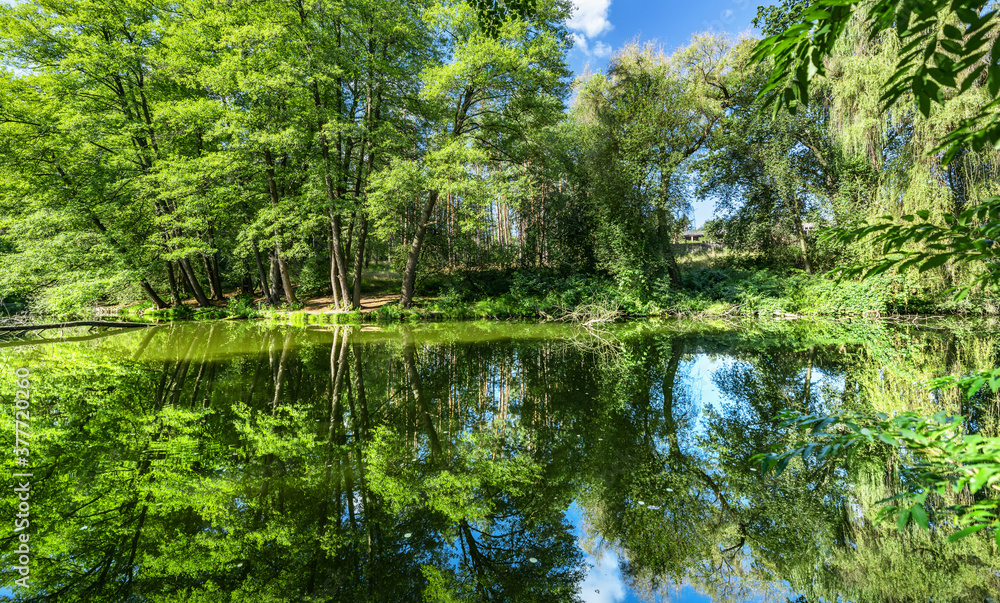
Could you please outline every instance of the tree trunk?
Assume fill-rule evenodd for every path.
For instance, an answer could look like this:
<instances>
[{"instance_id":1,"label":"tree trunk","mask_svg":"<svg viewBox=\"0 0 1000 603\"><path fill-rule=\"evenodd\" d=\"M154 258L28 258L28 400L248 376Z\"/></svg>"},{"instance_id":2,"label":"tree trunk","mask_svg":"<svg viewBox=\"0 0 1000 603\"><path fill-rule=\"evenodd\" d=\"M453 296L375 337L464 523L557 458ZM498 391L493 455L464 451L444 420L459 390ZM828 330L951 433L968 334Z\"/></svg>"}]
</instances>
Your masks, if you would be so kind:
<instances>
[{"instance_id":1,"label":"tree trunk","mask_svg":"<svg viewBox=\"0 0 1000 603\"><path fill-rule=\"evenodd\" d=\"M330 277L333 305L335 309L341 309L340 298L338 291L338 279L337 277L338 271L336 259L336 255L332 234L329 243L330 267Z\"/></svg>"},{"instance_id":2,"label":"tree trunk","mask_svg":"<svg viewBox=\"0 0 1000 603\"><path fill-rule=\"evenodd\" d=\"M275 305L280 302L281 296L280 288L277 286L281 279L277 260L272 250L270 261L270 281L272 285L271 289Z\"/></svg>"},{"instance_id":3,"label":"tree trunk","mask_svg":"<svg viewBox=\"0 0 1000 603\"><path fill-rule=\"evenodd\" d=\"M275 227L275 245L274 243L275 256L286 300L289 304L297 302L292 287L286 261L282 256L278 239L278 233ZM279 204L279 197L274 169L274 159L270 151L265 148L264 157L267 165L266 172L268 188L272 208L277 208ZM274 282L273 275L272 269L272 282Z\"/></svg>"},{"instance_id":4,"label":"tree trunk","mask_svg":"<svg viewBox=\"0 0 1000 603\"><path fill-rule=\"evenodd\" d=\"M364 212L359 212L359 224L355 254L355 261L353 291L352 307L356 310L361 308L361 278L364 266L364 262L367 232L367 218Z\"/></svg>"},{"instance_id":5,"label":"tree trunk","mask_svg":"<svg viewBox=\"0 0 1000 603\"><path fill-rule=\"evenodd\" d=\"M215 282L215 287L219 294L218 298L220 301L224 299L224 290L221 281L221 277L219 265L219 254L216 250L210 257L211 275Z\"/></svg>"},{"instance_id":6,"label":"tree trunk","mask_svg":"<svg viewBox=\"0 0 1000 603\"><path fill-rule=\"evenodd\" d=\"M181 265L179 260L177 260L177 271L180 293L189 298L194 298L195 296L194 291L186 274Z\"/></svg>"},{"instance_id":7,"label":"tree trunk","mask_svg":"<svg viewBox=\"0 0 1000 603\"><path fill-rule=\"evenodd\" d=\"M262 287L262 294L266 303L271 306L276 305L276 301L269 286L266 273L263 267L257 241L253 239L252 246L255 261Z\"/></svg>"},{"instance_id":8,"label":"tree trunk","mask_svg":"<svg viewBox=\"0 0 1000 603\"><path fill-rule=\"evenodd\" d=\"M421 248L432 212L438 196L438 190L430 192L418 222L408 255L403 277L400 305L405 308L411 307L413 299L417 264Z\"/></svg>"},{"instance_id":9,"label":"tree trunk","mask_svg":"<svg viewBox=\"0 0 1000 603\"><path fill-rule=\"evenodd\" d=\"M219 268L219 252L215 245L214 228L209 225L208 234L208 244L215 249L206 259L206 269L208 273L214 299L221 301L224 299L224 295Z\"/></svg>"},{"instance_id":10,"label":"tree trunk","mask_svg":"<svg viewBox=\"0 0 1000 603\"><path fill-rule=\"evenodd\" d=\"M221 292L217 288L216 282L207 254L201 253L202 262L208 278L210 290L210 295L212 299L221 301L222 297Z\"/></svg>"},{"instance_id":11,"label":"tree trunk","mask_svg":"<svg viewBox=\"0 0 1000 603\"><path fill-rule=\"evenodd\" d=\"M172 303L175 306L181 306L182 304L173 268L173 262L168 260L166 263L169 287Z\"/></svg>"},{"instance_id":12,"label":"tree trunk","mask_svg":"<svg viewBox=\"0 0 1000 603\"><path fill-rule=\"evenodd\" d=\"M348 260L351 256L351 253L353 241L353 235L355 224L357 217L356 212L350 220L344 242L344 255ZM346 267L345 269L345 275L346 273Z\"/></svg>"},{"instance_id":13,"label":"tree trunk","mask_svg":"<svg viewBox=\"0 0 1000 603\"><path fill-rule=\"evenodd\" d=\"M332 280L331 285L334 287L340 287L340 293L343 309L348 309L348 301L350 298L348 291L346 271L346 260L344 254L341 238L342 227L341 226L341 216L331 210L331 234L334 257L331 258L332 264Z\"/></svg>"},{"instance_id":14,"label":"tree trunk","mask_svg":"<svg viewBox=\"0 0 1000 603\"><path fill-rule=\"evenodd\" d=\"M275 242L275 257L277 261L281 281L286 301L290 304L298 302L293 290L289 272L287 265L287 261L282 257L280 246Z\"/></svg>"},{"instance_id":15,"label":"tree trunk","mask_svg":"<svg viewBox=\"0 0 1000 603\"><path fill-rule=\"evenodd\" d=\"M146 279L140 280L140 284L144 292L155 305L157 310L165 309L169 307L156 293Z\"/></svg>"},{"instance_id":16,"label":"tree trunk","mask_svg":"<svg viewBox=\"0 0 1000 603\"><path fill-rule=\"evenodd\" d=\"M180 258L178 262L191 287L192 291L197 302L200 307L207 307L211 305L202 288L192 267L188 258Z\"/></svg>"}]
</instances>

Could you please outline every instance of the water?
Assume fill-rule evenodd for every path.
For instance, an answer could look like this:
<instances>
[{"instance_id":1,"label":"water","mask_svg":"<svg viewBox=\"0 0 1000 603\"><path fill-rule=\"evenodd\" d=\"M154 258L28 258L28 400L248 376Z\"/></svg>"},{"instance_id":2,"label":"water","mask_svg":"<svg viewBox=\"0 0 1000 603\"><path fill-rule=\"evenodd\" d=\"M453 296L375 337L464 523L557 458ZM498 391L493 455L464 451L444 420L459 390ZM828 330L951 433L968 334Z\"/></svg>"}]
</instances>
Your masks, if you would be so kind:
<instances>
[{"instance_id":1,"label":"water","mask_svg":"<svg viewBox=\"0 0 1000 603\"><path fill-rule=\"evenodd\" d=\"M946 544L947 530L899 532L878 520L879 500L901 491L896 452L873 448L849 463L793 465L779 477L760 474L751 456L795 442L796 435L775 429L773 418L784 409L819 411L844 408L875 412L922 407L962 412L982 434L997 435L997 404L989 395L966 401L954 393L932 397L915 384L932 377L994 366L997 340L992 328L966 323L922 327L867 323L630 323L596 331L565 325L470 323L401 327L280 327L257 323L214 322L113 333L65 333L76 340L0 344L0 394L5 442L14 443L15 369L30 369L30 465L23 467L6 451L8 475L30 471L30 527L14 534L16 477L3 496L4 552L14 552L19 533L29 533L28 588L20 588L14 554L5 559L3 595L18 600L97 601L640 601L988 601L1000 590L1000 556L988 534Z\"/></svg>"}]
</instances>

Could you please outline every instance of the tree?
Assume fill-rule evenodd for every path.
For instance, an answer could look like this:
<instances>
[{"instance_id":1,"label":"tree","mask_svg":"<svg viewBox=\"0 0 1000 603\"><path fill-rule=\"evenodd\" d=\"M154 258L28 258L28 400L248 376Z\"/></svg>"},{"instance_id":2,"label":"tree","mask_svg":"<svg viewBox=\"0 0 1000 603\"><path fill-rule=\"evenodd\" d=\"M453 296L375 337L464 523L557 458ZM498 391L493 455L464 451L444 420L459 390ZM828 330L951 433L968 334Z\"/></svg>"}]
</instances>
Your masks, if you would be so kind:
<instances>
[{"instance_id":1,"label":"tree","mask_svg":"<svg viewBox=\"0 0 1000 603\"><path fill-rule=\"evenodd\" d=\"M769 102L793 110L808 103L810 82L826 73L826 62L836 44L856 19L864 24L872 37L897 35L902 46L895 70L884 86L881 101L884 111L910 92L922 116L930 117L933 105L943 106L956 96L981 94L971 110L951 123L932 152L946 165L970 149L975 153L1000 142L1000 126L996 121L1000 87L1000 41L994 33L998 23L996 11L986 9L986 2L943 2L899 3L883 0L862 7L862 2L817 3L803 12L799 23L762 41L755 50L756 60L774 59L774 68L763 92ZM925 463L903 505L891 504L886 511L896 514L901 530L911 520L928 530L928 518L923 506L932 493L943 496L955 488L974 494L997 480L1000 469L996 461L997 439L963 432L960 419L939 412L930 418L908 413L893 418L883 415L810 415L789 413L785 424L808 427L821 438L830 439L818 452L820 459L855 450L858 445L877 441L918 452ZM900 272L916 266L922 272L949 262L995 261L994 240L1000 226L1000 197L991 197L981 204L945 216L945 226L932 223L927 209L903 216L904 225L887 216L868 224L854 224L836 229L831 235L846 243L869 237L882 245L883 256L845 268L842 274L870 277L896 267ZM1000 506L995 499L960 508L964 528L953 536L957 539L982 529L1000 526ZM962 384L970 397L987 383L995 393L1000 387L1000 369L959 378L946 376L931 385ZM777 454L761 455L765 467L784 468L790 458L798 454L805 458L818 448L815 441L806 446ZM959 297L966 295L974 284L1000 285L1000 274L990 265L972 284L959 288ZM844 426L840 433L821 435L831 425ZM913 244L924 244L923 249L911 249Z\"/></svg>"},{"instance_id":2,"label":"tree","mask_svg":"<svg viewBox=\"0 0 1000 603\"><path fill-rule=\"evenodd\" d=\"M680 287L680 276L671 245L672 226L677 216L688 209L682 165L707 145L711 132L730 105L740 84L728 56L733 44L720 36L697 36L691 44L668 57L652 46L629 45L613 56L607 75L595 74L582 84L576 109L578 122L588 131L584 162L592 173L593 207L596 214L598 249L606 269L630 287L641 291L646 275L665 269L673 286Z\"/></svg>"},{"instance_id":3,"label":"tree","mask_svg":"<svg viewBox=\"0 0 1000 603\"><path fill-rule=\"evenodd\" d=\"M167 306L150 284L159 272L154 249L164 241L154 219L164 208L146 185L170 142L160 133L155 108L160 101L190 94L190 90L155 77L152 58L170 18L146 4L123 1L110 12L97 5L78 6L55 2L24 4L0 8L0 63L21 69L21 74L5 71L0 85L4 179L10 183L1 199L6 215L20 217L13 225L25 245L25 252L12 257L14 271L35 287L52 286L52 274L63 287L86 284L91 294L106 295L116 287L106 280L94 290L92 279L109 279L109 265L128 276L159 309ZM61 258L73 268L57 269L48 258ZM197 279L185 256L184 270L197 286ZM96 246L99 252L89 257L86 250Z\"/></svg>"},{"instance_id":4,"label":"tree","mask_svg":"<svg viewBox=\"0 0 1000 603\"><path fill-rule=\"evenodd\" d=\"M417 198L417 208L403 272L400 304L406 308L412 304L420 255L437 202L449 186L459 186L475 174L476 164L485 162L503 164L520 160L519 147L530 128L542 128L559 120L567 89L565 83L567 73L562 52L568 42L563 22L565 6L557 3L547 3L539 7L533 21L515 20L504 24L497 38L488 37L475 26L471 8L462 4L440 9L435 15L435 26L451 46L438 50L450 59L429 67L422 73L421 103L418 109L425 120L417 158L397 162L384 171L382 180L392 180L394 172L405 171L420 178L420 184L411 187Z\"/></svg>"}]
</instances>

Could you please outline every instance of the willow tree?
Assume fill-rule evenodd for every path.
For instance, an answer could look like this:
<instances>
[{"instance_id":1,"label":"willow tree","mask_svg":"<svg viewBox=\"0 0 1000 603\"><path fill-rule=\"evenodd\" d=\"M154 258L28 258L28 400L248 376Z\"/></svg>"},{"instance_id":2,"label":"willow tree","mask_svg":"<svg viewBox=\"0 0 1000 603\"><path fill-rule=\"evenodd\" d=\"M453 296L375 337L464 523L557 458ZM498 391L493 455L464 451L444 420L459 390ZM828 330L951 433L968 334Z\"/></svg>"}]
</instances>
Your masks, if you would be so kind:
<instances>
[{"instance_id":1,"label":"willow tree","mask_svg":"<svg viewBox=\"0 0 1000 603\"><path fill-rule=\"evenodd\" d=\"M612 57L607 74L595 74L583 83L575 110L578 123L586 130L589 149L584 158L593 174L594 210L597 214L599 262L629 286L641 289L649 273L664 267L674 287L680 286L680 276L671 245L671 224L689 207L681 166L707 144L710 134L724 114L738 88L740 75L729 67L727 55L734 43L718 35L696 36L691 44L668 56L651 44L626 46Z\"/></svg>"}]
</instances>

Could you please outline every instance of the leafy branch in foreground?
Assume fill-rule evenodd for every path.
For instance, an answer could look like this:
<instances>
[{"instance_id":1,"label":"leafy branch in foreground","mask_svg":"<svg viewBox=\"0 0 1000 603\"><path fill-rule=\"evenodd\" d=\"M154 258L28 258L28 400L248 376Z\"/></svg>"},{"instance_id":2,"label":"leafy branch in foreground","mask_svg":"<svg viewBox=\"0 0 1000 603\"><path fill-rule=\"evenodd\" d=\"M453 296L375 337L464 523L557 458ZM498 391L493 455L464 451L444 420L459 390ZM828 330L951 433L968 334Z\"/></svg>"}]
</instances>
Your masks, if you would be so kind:
<instances>
[{"instance_id":1,"label":"leafy branch in foreground","mask_svg":"<svg viewBox=\"0 0 1000 603\"><path fill-rule=\"evenodd\" d=\"M852 19L860 17L869 36L874 39L882 34L894 31L902 45L897 66L883 87L882 106L888 109L908 92L912 93L920 112L927 117L933 104L943 105L946 98L965 93L974 86L987 86L992 101L959 122L933 152L945 151L945 164L966 144L977 151L1000 144L1000 127L997 110L1000 105L1000 39L997 35L997 11L986 9L989 3L984 0L922 0L918 2L901 2L897 0L820 0L802 11L796 23L758 43L752 57L757 63L773 58L773 66L767 84L760 93L768 103L794 111L796 105L809 103L809 84L817 77L826 75L826 58L832 55L836 44L845 34Z\"/></svg>"},{"instance_id":2,"label":"leafy branch in foreground","mask_svg":"<svg viewBox=\"0 0 1000 603\"><path fill-rule=\"evenodd\" d=\"M948 537L951 542L985 529L993 530L1000 545L1000 500L993 492L1000 492L1000 438L965 433L962 418L939 412L929 417L908 411L890 418L881 412L873 416L852 413L842 413L827 415L788 411L780 415L782 428L792 428L808 432L802 445L789 450L755 455L752 460L760 462L763 471L774 470L779 475L794 457L801 456L804 463L825 463L845 454L850 458L865 445L889 447L900 454L900 474L904 492L878 502L887 504L879 513L880 520L895 517L898 528L902 531L911 521L926 530L956 525L959 529ZM968 501L940 509L940 503L956 499ZM935 502L930 517L924 506ZM939 511L949 511L955 515L953 521Z\"/></svg>"},{"instance_id":3,"label":"leafy branch in foreground","mask_svg":"<svg viewBox=\"0 0 1000 603\"><path fill-rule=\"evenodd\" d=\"M1000 289L1000 207L1000 197L994 196L980 204L960 212L957 216L944 215L944 225L931 223L929 212L925 210L901 217L899 223L890 215L882 216L871 222L838 226L825 230L821 237L826 240L848 245L866 238L877 247L881 246L881 257L834 269L830 274L843 278L859 277L863 280L880 274L894 268L900 273L912 268L922 272L939 267L950 261L954 263L982 262L983 270L962 286L953 288L956 301L962 300L976 287ZM1000 387L1000 368L962 376L946 376L931 381L929 385L934 389L956 386L964 390L970 399L983 385L987 385L996 393ZM919 251L910 248L920 245Z\"/></svg>"},{"instance_id":4,"label":"leafy branch in foreground","mask_svg":"<svg viewBox=\"0 0 1000 603\"><path fill-rule=\"evenodd\" d=\"M931 223L928 210L917 211L915 215L903 215L900 223L891 215L882 216L869 223L851 224L827 229L822 235L824 239L849 245L865 238L881 248L882 257L836 269L832 273L842 277L860 277L864 279L883 273L894 267L901 273L915 266L920 273L941 266L947 262L962 263L974 261L984 262L985 269L964 286L955 288L957 300L961 300L974 288L979 286L996 288L1000 283L1000 245L996 244L1000 236L1000 197L995 196L954 216L944 215L944 225ZM921 251L906 249L913 245L922 245Z\"/></svg>"}]
</instances>

